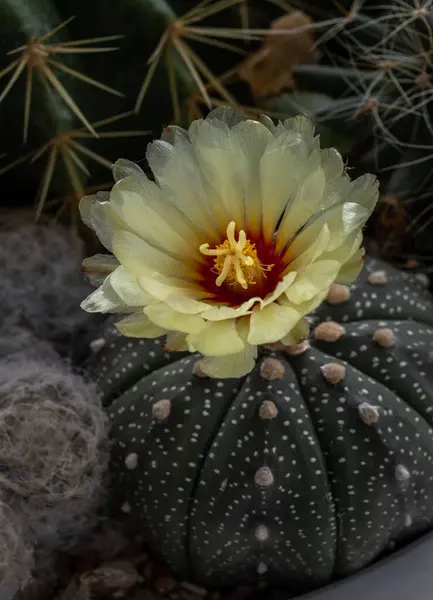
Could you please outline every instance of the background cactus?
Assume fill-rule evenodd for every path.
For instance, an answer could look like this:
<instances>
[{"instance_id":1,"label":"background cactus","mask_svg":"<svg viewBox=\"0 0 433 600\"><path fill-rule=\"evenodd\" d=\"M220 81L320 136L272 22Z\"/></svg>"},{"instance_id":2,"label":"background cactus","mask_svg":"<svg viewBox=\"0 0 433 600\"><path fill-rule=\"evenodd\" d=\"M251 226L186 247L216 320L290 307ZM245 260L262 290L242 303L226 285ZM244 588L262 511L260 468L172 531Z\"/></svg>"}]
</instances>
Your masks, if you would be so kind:
<instances>
[{"instance_id":1,"label":"background cactus","mask_svg":"<svg viewBox=\"0 0 433 600\"><path fill-rule=\"evenodd\" d=\"M171 4L164 0L126 0L107 9L105 2L98 0L94 2L43 0L16 3L12 0L0 0L0 11L3 17L0 27L0 124L5 133L0 155L5 154L0 170L5 186L27 202L32 202L37 192L38 213L50 206L50 201L60 197L74 206L86 189L95 185L103 188L110 179L104 171L119 156L139 160L144 156L145 135L159 135L164 125L182 119L181 107L188 94L199 91L210 106L205 85L211 80L227 102L233 100L211 71L216 63L222 69L232 65L233 55L229 41L218 41L218 35L187 31L188 25L201 26L204 19L215 25L215 16L224 11L224 27L238 20L227 9L241 0L206 1L199 8L196 2L177 0ZM199 55L199 46L206 48L206 62ZM155 60L146 65L151 55Z\"/></svg>"},{"instance_id":2,"label":"background cactus","mask_svg":"<svg viewBox=\"0 0 433 600\"><path fill-rule=\"evenodd\" d=\"M433 247L431 243L432 209L432 181L431 176L433 140L431 89L431 28L433 21L433 10L429 1L397 0L386 3L348 1L342 2L297 2L315 21L319 59L316 64L295 66L292 71L297 90L265 102L267 109L290 115L305 111L310 112L347 156L349 163L357 171L378 173L382 186L382 203L378 211L378 218L371 222L382 256L404 262L406 258L419 257L431 265L433 258Z\"/></svg>"},{"instance_id":3,"label":"background cactus","mask_svg":"<svg viewBox=\"0 0 433 600\"><path fill-rule=\"evenodd\" d=\"M253 373L239 380L216 380L201 376L199 356L165 351L163 339L139 340L121 337L107 324L91 367L98 379L111 420L113 509L117 515L123 514L157 554L163 557L178 573L204 585L215 586L264 580L298 594L361 568L397 544L404 543L432 526L432 418L433 384L430 369L433 347L433 306L424 282L369 258L359 281L350 289L332 285L326 301L312 317L313 334L310 341L284 351L277 347L264 349Z\"/></svg>"},{"instance_id":4,"label":"background cactus","mask_svg":"<svg viewBox=\"0 0 433 600\"><path fill-rule=\"evenodd\" d=\"M18 583L27 579L31 569L51 568L57 552L68 547L98 521L103 501L107 458L107 423L95 385L86 380L71 368L72 361L80 361L86 354L82 347L98 320L92 321L79 309L79 303L88 294L88 286L79 270L83 244L77 237L58 225L36 225L21 215L17 222L5 215L0 233L0 266L2 281L0 296L0 534L0 587L8 585L14 593Z\"/></svg>"},{"instance_id":5,"label":"background cactus","mask_svg":"<svg viewBox=\"0 0 433 600\"><path fill-rule=\"evenodd\" d=\"M95 386L85 381L51 353L46 352L45 345L29 335L26 340L32 345L29 353L23 348L18 352L15 347L8 354L4 349L0 362L0 430L1 464L0 487L2 507L1 520L8 516L8 528L0 528L5 540L0 540L0 583L12 575L11 569L14 564L17 578L27 577L32 555L37 566L51 564L56 552L71 545L88 528L94 525L102 499L107 454L106 441L106 421ZM32 358L31 353L39 350L39 359ZM26 546L26 552L17 550L17 545ZM9 333L10 338L17 334L15 330Z\"/></svg>"},{"instance_id":6,"label":"background cactus","mask_svg":"<svg viewBox=\"0 0 433 600\"><path fill-rule=\"evenodd\" d=\"M81 270L81 261L84 256L84 248L82 240L72 232L59 225L45 223L36 225L33 221L33 215L18 218L18 224L4 214L0 236L0 263L1 279L0 300L1 328L21 327L21 334L2 338L5 344L17 344L22 347L31 346L25 339L23 331L32 332L39 340L49 342L60 354L79 362L83 357L81 353L85 348L86 340L92 337L92 328L97 327L101 319L91 318L81 310L79 305L93 287L84 280Z\"/></svg>"},{"instance_id":7,"label":"background cactus","mask_svg":"<svg viewBox=\"0 0 433 600\"><path fill-rule=\"evenodd\" d=\"M0 83L0 124L5 134L0 151L0 177L6 191L3 202L35 203L37 216L43 211L75 222L77 201L86 191L111 187L107 170L118 157L139 161L144 157L144 145L170 123L186 124L212 107L224 104L240 105L254 115L259 110L280 118L303 112L315 114L323 145L337 146L354 169L379 173L383 190L381 207L371 221L369 234L382 242L373 250L402 266L410 257L430 269L432 262L431 166L430 35L432 9L428 0L397 0L384 4L348 0L316 2L273 0L207 0L199 4L190 0L128 0L107 9L103 1L42 0L19 2L1 0ZM275 77L264 96L256 93L261 73L245 76L245 66L254 64ZM303 11L296 19L275 21L294 7ZM263 50L264 63L257 62L260 40L267 35ZM280 51L272 52L281 39Z\"/></svg>"}]
</instances>

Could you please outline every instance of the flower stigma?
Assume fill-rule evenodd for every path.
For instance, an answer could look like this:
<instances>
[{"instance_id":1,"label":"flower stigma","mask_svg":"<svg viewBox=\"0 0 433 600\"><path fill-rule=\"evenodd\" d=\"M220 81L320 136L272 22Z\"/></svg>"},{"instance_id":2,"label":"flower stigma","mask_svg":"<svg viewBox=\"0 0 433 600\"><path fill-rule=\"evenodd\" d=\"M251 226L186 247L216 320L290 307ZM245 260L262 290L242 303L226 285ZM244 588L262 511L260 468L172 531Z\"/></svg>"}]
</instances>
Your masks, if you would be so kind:
<instances>
[{"instance_id":1,"label":"flower stigma","mask_svg":"<svg viewBox=\"0 0 433 600\"><path fill-rule=\"evenodd\" d=\"M239 231L238 241L235 237L235 231L236 225L233 220L228 224L226 232L227 238L222 244L217 245L215 249L210 249L207 243L200 245L199 249L202 254L215 257L212 271L218 274L215 283L219 288L226 280L229 285L239 285L246 290L249 285L258 283L255 279L266 271L270 271L274 266L273 264L265 266L261 264L257 254L256 246L248 239L244 230Z\"/></svg>"}]
</instances>

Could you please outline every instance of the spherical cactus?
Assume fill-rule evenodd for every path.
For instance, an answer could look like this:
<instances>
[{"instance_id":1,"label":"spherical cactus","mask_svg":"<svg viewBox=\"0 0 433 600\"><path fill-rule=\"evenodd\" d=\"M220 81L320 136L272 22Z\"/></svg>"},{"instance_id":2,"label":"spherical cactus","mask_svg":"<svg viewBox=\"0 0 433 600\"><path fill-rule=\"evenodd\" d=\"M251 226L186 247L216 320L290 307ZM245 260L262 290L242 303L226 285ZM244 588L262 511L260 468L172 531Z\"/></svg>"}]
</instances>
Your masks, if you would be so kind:
<instances>
[{"instance_id":1,"label":"spherical cactus","mask_svg":"<svg viewBox=\"0 0 433 600\"><path fill-rule=\"evenodd\" d=\"M32 550L25 537L25 532L20 521L19 515L16 514L9 505L0 500L0 588L4 593L4 586L14 592L29 576L30 571L34 566Z\"/></svg>"},{"instance_id":2,"label":"spherical cactus","mask_svg":"<svg viewBox=\"0 0 433 600\"><path fill-rule=\"evenodd\" d=\"M59 225L41 225L27 222L15 224L12 216L8 217L12 221L8 227L8 219L5 215L4 220L5 229L0 231L0 267L2 275L2 284L0 292L0 325L7 327L18 326L26 329L40 339L51 343L59 353L70 355L79 354L74 346L78 339L85 337L95 321L79 309L79 304L92 288L79 271L83 252L83 245L80 239ZM98 327L100 320L95 320ZM3 226L2 214L0 220Z\"/></svg>"},{"instance_id":3,"label":"spherical cactus","mask_svg":"<svg viewBox=\"0 0 433 600\"><path fill-rule=\"evenodd\" d=\"M12 353L0 359L0 521L2 517L2 503L13 511L22 534L20 540L33 550L39 564L52 559L51 553L74 543L78 537L97 521L99 507L103 496L107 462L107 423L95 385L86 381L80 376L71 372L67 365L42 352L38 361L24 350L22 354ZM7 566L2 569L3 559L0 563L0 585ZM0 544L0 555L5 553Z\"/></svg>"},{"instance_id":4,"label":"spherical cactus","mask_svg":"<svg viewBox=\"0 0 433 600\"><path fill-rule=\"evenodd\" d=\"M391 548L417 536L433 525L433 374L433 304L423 280L368 258L362 274L352 287L331 286L327 299L311 317L311 337L297 346L263 348L253 372L240 379L211 379L202 374L199 355L165 351L164 339L144 340L124 338L109 326L98 341L94 366L111 420L113 506L178 573L206 586L219 586L263 580L299 593L360 569Z\"/></svg>"}]
</instances>

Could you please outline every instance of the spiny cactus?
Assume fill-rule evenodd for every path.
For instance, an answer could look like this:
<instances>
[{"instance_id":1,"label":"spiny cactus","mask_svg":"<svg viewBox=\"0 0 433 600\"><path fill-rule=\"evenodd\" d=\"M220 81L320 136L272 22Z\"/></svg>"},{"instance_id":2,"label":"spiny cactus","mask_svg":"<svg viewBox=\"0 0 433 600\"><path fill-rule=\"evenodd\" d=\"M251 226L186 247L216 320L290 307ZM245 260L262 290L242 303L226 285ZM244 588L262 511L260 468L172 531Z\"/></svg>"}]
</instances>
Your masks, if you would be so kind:
<instances>
[{"instance_id":1,"label":"spiny cactus","mask_svg":"<svg viewBox=\"0 0 433 600\"><path fill-rule=\"evenodd\" d=\"M115 515L123 515L138 534L181 575L208 587L260 581L284 586L296 595L362 568L396 544L402 544L433 526L433 418L432 407L433 305L423 280L369 258L360 279L350 288L333 284L323 305L311 317L313 336L295 347L263 347L255 368L246 378L223 380L206 378L200 368L200 355L165 351L163 339L145 340L123 338L108 324L97 344L98 351L89 367L98 380L111 421L112 454L111 459L112 504Z\"/></svg>"},{"instance_id":2,"label":"spiny cactus","mask_svg":"<svg viewBox=\"0 0 433 600\"><path fill-rule=\"evenodd\" d=\"M0 552L2 559L0 566L0 581L9 575L9 565L14 548L20 544L32 551L38 564L52 559L52 553L72 543L84 530L95 522L98 508L103 496L107 453L106 442L106 421L95 386L86 382L79 376L72 373L58 358L56 362L52 356L38 359L16 352L3 357L0 362L0 500L0 520L3 510L14 515L10 520L10 528L3 531L10 539L7 543L0 540ZM23 570L27 562L27 553L15 552L15 560L19 560Z\"/></svg>"},{"instance_id":3,"label":"spiny cactus","mask_svg":"<svg viewBox=\"0 0 433 600\"><path fill-rule=\"evenodd\" d=\"M13 0L0 0L0 10L4 17L0 26L0 124L5 134L0 155L6 154L0 165L0 173L6 186L14 190L14 195L32 200L37 194L38 214L61 196L74 206L89 188L106 185L108 178L102 173L118 155L140 160L143 153L143 136L157 131L172 121L179 122L184 99L198 90L210 108L207 84L211 83L219 97L232 104L237 103L213 71L233 65L233 52L242 54L239 43L230 41L229 27L239 21L228 9L239 4L242 0L215 0L202 3L159 0L125 0L107 9L104 0L95 0L90 3L74 0L27 0L18 3ZM201 48L206 48L206 61L201 56Z\"/></svg>"},{"instance_id":4,"label":"spiny cactus","mask_svg":"<svg viewBox=\"0 0 433 600\"><path fill-rule=\"evenodd\" d=\"M347 1L339 3L303 2L302 8L314 18L317 35L317 45L322 58L319 64L295 66L293 71L297 89L292 93L265 102L267 109L288 114L303 112L312 113L319 124L331 131L332 143L349 153L349 165L359 171L375 172L379 174L382 186L382 203L377 224L379 228L380 249L385 256L400 259L402 255L433 259L433 248L431 244L432 218L432 185L431 174L433 142L431 80L432 73L430 58L432 50L431 27L433 23L433 9L429 0L391 0L386 3Z\"/></svg>"}]
</instances>

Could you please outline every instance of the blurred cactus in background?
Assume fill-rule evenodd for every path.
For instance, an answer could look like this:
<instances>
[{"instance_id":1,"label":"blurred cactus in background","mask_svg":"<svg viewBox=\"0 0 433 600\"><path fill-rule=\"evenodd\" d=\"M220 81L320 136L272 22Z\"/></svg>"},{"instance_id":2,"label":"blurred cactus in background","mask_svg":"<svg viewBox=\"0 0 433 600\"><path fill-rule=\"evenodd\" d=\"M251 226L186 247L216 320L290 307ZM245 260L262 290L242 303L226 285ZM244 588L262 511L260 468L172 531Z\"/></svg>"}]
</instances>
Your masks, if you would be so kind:
<instances>
[{"instance_id":1,"label":"blurred cactus in background","mask_svg":"<svg viewBox=\"0 0 433 600\"><path fill-rule=\"evenodd\" d=\"M47 209L56 214L52 204L58 197L64 200L55 207L63 211L71 202L74 206L88 188L104 189L111 176L103 173L119 155L139 160L144 157L145 146L151 135L159 135L164 126L182 119L181 111L186 97L197 91L210 109L211 103L206 86L211 85L226 103L237 104L213 70L213 65L224 68L233 61L233 53L242 54L243 50L226 39L228 27L207 29L201 25L204 19L214 26L216 17L223 13L222 22L238 23L239 15L228 10L240 0L220 0L216 2L178 2L171 5L164 0L126 0L107 10L107 4L99 0L93 2L42 0L17 3L13 0L1 0L0 85L0 124L4 133L1 150L0 176L8 193L3 196L8 205L37 200L37 215ZM206 60L200 56L199 46L206 49Z\"/></svg>"},{"instance_id":2,"label":"blurred cactus in background","mask_svg":"<svg viewBox=\"0 0 433 600\"><path fill-rule=\"evenodd\" d=\"M265 101L264 106L289 116L300 111L313 112L318 124L337 136L336 144L342 132L349 135L349 145L345 139L341 151L347 153L350 166L361 172L377 172L382 183L382 201L373 225L375 237L382 240L379 250L383 256L404 263L406 259L433 260L433 247L431 236L433 222L432 187L433 143L433 89L431 84L433 48L432 27L433 7L430 0L397 0L381 3L370 0L348 0L340 2L297 2L313 19L316 26L316 44L318 59L315 64L294 66L293 73L296 90Z\"/></svg>"},{"instance_id":3,"label":"blurred cactus in background","mask_svg":"<svg viewBox=\"0 0 433 600\"><path fill-rule=\"evenodd\" d=\"M431 102L432 8L430 0L389 0L380 4L371 0L229 0L125 0L109 7L101 0L38 0L30 1L0 0L0 125L4 131L0 148L0 179L3 184L3 203L10 207L19 204L34 204L37 218L44 212L78 225L76 207L81 196L90 191L110 189L110 166L119 156L140 162L144 157L146 144L170 123L185 125L206 114L210 108L230 104L255 117L260 111L278 119L305 112L314 117L324 146L336 146L347 160L348 166L359 172L377 172L381 181L382 201L369 226L377 253L402 265L433 265L431 233L433 226L431 166L433 158L433 110Z\"/></svg>"}]
</instances>

